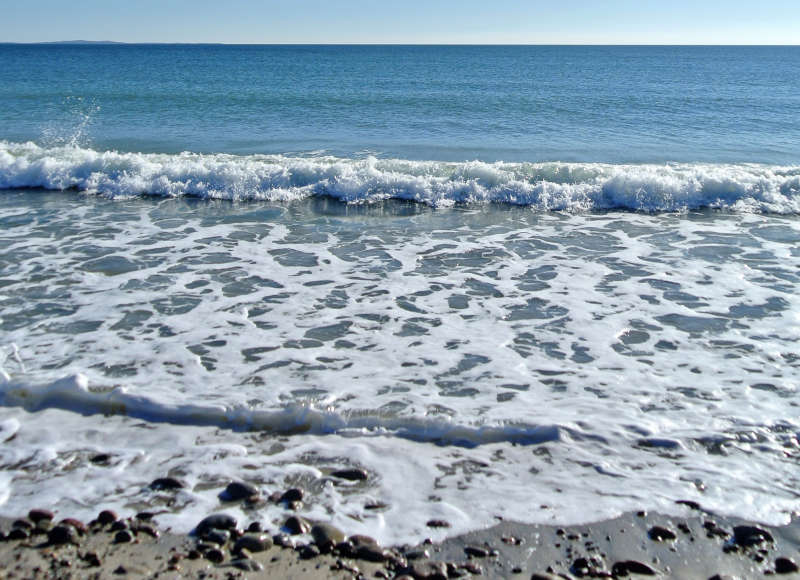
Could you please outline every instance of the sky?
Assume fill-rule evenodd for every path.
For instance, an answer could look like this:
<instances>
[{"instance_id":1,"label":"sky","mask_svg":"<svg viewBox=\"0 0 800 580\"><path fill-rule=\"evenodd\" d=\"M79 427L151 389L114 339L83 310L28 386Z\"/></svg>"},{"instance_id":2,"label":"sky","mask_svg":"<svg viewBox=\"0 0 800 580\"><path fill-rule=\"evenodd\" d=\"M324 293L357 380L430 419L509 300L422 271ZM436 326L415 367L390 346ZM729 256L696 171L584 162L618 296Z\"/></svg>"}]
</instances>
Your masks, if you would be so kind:
<instances>
[{"instance_id":1,"label":"sky","mask_svg":"<svg viewBox=\"0 0 800 580\"><path fill-rule=\"evenodd\" d=\"M128 42L318 43L539 44L800 44L800 0L364 0L0 0L0 42L34 42L68 40L108 40Z\"/></svg>"}]
</instances>

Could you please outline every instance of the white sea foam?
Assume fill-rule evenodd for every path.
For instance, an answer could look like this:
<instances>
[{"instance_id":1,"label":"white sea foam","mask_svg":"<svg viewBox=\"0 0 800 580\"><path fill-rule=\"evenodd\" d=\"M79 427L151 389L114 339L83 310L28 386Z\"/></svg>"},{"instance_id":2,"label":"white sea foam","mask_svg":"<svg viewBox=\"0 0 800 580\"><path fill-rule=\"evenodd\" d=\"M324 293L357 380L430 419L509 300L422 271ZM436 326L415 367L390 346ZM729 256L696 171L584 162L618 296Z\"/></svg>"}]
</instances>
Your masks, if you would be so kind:
<instances>
[{"instance_id":1,"label":"white sea foam","mask_svg":"<svg viewBox=\"0 0 800 580\"><path fill-rule=\"evenodd\" d=\"M248 515L216 498L230 478L247 478L271 492L300 484L309 491L305 514L392 543L489 525L499 516L531 522L578 522L617 514L628 509L677 510L674 500L691 499L714 511L779 523L797 508L798 418L800 311L799 216L740 212L638 213L545 213L505 205L432 210L421 204L335 204L313 197L297 203L197 203L180 197L115 199L36 192L0 194L0 350L0 467L4 513L17 515L36 505L55 505L61 513L91 518L98 502L128 514L147 505L160 511L166 500L146 484L169 473L188 481L160 522L186 531L207 513L223 509L277 525L287 517L279 505ZM350 466L367 469L369 480L355 484L329 477L332 470ZM431 518L447 519L454 527L433 532L424 524ZM98 453L109 455L107 465L90 461ZM462 165L476 179L483 167Z\"/></svg>"},{"instance_id":2,"label":"white sea foam","mask_svg":"<svg viewBox=\"0 0 800 580\"><path fill-rule=\"evenodd\" d=\"M458 203L503 203L530 206L540 210L565 210L570 211L623 209L646 212L675 211L707 207L749 212L800 213L800 167L714 164L614 165L587 163L486 163L478 161L459 163L368 158L352 159L325 156L291 157L278 155L180 154L169 155L99 151L73 146L44 148L32 143L12 143L4 141L0 143L0 188L73 189L115 197L144 195L173 196L183 195L234 200L289 200L315 196L327 196L347 202L372 202L387 199L411 200L436 206Z\"/></svg>"}]
</instances>

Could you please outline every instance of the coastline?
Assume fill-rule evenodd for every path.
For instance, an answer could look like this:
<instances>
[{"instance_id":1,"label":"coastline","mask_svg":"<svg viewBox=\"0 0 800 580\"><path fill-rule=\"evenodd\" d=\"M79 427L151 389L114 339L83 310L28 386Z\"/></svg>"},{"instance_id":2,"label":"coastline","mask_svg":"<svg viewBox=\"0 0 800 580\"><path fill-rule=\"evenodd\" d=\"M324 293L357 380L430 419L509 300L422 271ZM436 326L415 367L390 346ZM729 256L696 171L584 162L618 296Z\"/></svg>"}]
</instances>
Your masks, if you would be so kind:
<instances>
[{"instance_id":1,"label":"coastline","mask_svg":"<svg viewBox=\"0 0 800 580\"><path fill-rule=\"evenodd\" d=\"M324 523L303 534L290 534L291 522L280 529L255 530L261 526L253 522L237 522L227 533L201 525L191 536L158 529L157 517L147 513L112 522L108 513L85 526L58 513L48 525L46 510L26 518L0 517L0 566L5 572L4 578L96 578L115 577L138 578L454 578L478 575L489 578L573 578L588 577L749 578L776 575L782 578L799 578L800 521L796 520L785 526L771 526L707 513L695 505L686 505L685 517L638 512L590 524L570 526L534 525L503 521L490 528L446 539L442 543L424 542L416 546L381 547L365 536L351 536L343 543L340 531Z\"/></svg>"}]
</instances>

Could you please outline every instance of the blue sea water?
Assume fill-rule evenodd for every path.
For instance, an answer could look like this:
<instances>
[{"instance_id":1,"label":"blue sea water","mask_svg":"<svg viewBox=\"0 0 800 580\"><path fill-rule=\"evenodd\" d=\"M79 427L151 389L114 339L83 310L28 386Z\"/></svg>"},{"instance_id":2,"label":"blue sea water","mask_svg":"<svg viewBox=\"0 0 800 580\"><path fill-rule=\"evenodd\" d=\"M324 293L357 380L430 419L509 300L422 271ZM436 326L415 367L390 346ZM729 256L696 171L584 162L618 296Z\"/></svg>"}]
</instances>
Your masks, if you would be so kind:
<instances>
[{"instance_id":1,"label":"blue sea water","mask_svg":"<svg viewBox=\"0 0 800 580\"><path fill-rule=\"evenodd\" d=\"M368 152L394 158L448 161L562 161L619 163L702 162L793 164L800 158L800 78L800 47L542 46L368 46L0 45L0 106L3 138L10 141L58 142L78 134L95 149L135 152L274 153L325 151L343 158Z\"/></svg>"},{"instance_id":2,"label":"blue sea water","mask_svg":"<svg viewBox=\"0 0 800 580\"><path fill-rule=\"evenodd\" d=\"M683 499L720 512L778 524L797 512L800 253L800 47L0 45L0 441L0 512L16 516L44 502L69 515L93 517L98 502L126 513L157 508L160 523L187 530L208 512L221 510L278 525L287 515L282 506L264 506L255 513L217 499L229 479L246 479L267 492L301 484L308 492L304 515L395 543L489 526L498 516L530 522L585 522L640 508L674 513ZM177 499L149 489L147 483L168 473L188 483ZM365 469L368 480L354 483L329 475L344 466ZM429 529L430 519L446 519L452 527Z\"/></svg>"}]
</instances>

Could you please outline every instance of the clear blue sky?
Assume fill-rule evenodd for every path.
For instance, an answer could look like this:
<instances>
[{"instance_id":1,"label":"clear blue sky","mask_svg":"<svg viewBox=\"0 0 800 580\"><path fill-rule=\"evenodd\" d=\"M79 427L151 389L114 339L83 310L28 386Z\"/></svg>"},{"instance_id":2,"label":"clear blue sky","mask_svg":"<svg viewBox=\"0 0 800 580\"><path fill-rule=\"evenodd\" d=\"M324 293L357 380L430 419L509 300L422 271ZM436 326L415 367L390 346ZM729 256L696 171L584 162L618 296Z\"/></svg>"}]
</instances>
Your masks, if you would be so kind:
<instances>
[{"instance_id":1,"label":"clear blue sky","mask_svg":"<svg viewBox=\"0 0 800 580\"><path fill-rule=\"evenodd\" d=\"M353 0L0 0L0 42L28 42L78 39L141 42L312 43L579 43L800 44L800 0Z\"/></svg>"}]
</instances>

